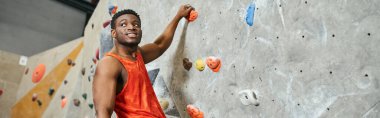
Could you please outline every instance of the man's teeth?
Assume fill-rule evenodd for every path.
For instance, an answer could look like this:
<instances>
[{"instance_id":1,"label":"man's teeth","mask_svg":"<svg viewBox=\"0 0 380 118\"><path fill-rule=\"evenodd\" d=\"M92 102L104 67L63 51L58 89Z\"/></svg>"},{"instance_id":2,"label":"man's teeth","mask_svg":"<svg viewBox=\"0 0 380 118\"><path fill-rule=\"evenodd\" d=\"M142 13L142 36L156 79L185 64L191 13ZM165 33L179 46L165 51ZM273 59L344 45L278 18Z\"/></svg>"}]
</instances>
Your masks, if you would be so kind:
<instances>
[{"instance_id":1,"label":"man's teeth","mask_svg":"<svg viewBox=\"0 0 380 118\"><path fill-rule=\"evenodd\" d=\"M136 37L136 34L132 33L131 33L126 34L130 37Z\"/></svg>"}]
</instances>

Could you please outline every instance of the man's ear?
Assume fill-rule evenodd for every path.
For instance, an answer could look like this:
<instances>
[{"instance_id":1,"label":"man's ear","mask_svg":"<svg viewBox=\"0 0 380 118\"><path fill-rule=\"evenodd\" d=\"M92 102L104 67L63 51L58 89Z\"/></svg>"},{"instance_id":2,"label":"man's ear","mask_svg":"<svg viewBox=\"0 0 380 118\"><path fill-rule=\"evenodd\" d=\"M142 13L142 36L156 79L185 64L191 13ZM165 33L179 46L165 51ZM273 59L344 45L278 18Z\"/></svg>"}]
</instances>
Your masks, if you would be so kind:
<instances>
[{"instance_id":1,"label":"man's ear","mask_svg":"<svg viewBox=\"0 0 380 118\"><path fill-rule=\"evenodd\" d=\"M111 34L112 38L115 38L116 36L116 30L115 29L111 29Z\"/></svg>"}]
</instances>

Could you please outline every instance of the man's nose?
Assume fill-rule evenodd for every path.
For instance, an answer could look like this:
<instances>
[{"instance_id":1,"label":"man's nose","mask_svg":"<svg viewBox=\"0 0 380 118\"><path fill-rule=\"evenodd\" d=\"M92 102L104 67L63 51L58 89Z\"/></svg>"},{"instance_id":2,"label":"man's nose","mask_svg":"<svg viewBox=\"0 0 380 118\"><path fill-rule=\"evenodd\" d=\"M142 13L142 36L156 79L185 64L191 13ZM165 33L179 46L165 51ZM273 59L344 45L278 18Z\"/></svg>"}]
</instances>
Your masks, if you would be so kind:
<instances>
[{"instance_id":1,"label":"man's nose","mask_svg":"<svg viewBox=\"0 0 380 118\"><path fill-rule=\"evenodd\" d=\"M128 25L127 23L127 29L130 30L136 30L136 29L133 25L129 23Z\"/></svg>"}]
</instances>

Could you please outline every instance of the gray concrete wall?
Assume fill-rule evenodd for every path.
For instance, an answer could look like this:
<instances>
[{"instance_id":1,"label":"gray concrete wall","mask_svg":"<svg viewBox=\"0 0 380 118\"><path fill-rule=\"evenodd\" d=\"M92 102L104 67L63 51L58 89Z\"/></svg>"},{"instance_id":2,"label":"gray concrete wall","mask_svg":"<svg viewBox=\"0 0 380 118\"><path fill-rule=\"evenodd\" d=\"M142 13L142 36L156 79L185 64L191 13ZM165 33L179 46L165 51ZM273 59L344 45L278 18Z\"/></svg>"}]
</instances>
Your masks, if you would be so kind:
<instances>
[{"instance_id":1,"label":"gray concrete wall","mask_svg":"<svg viewBox=\"0 0 380 118\"><path fill-rule=\"evenodd\" d=\"M16 101L16 95L18 90L19 84L23 75L25 66L19 64L20 55L0 50L0 87L3 91L2 95L0 97L0 116L1 118L5 118L10 117L10 114L11 108Z\"/></svg>"},{"instance_id":2,"label":"gray concrete wall","mask_svg":"<svg viewBox=\"0 0 380 118\"><path fill-rule=\"evenodd\" d=\"M53 0L31 0L33 1L25 0L0 0L0 34L1 38L0 49L3 50L22 55L31 56L46 50L57 46L82 36L84 26L86 18L86 14L80 11Z\"/></svg>"}]
</instances>

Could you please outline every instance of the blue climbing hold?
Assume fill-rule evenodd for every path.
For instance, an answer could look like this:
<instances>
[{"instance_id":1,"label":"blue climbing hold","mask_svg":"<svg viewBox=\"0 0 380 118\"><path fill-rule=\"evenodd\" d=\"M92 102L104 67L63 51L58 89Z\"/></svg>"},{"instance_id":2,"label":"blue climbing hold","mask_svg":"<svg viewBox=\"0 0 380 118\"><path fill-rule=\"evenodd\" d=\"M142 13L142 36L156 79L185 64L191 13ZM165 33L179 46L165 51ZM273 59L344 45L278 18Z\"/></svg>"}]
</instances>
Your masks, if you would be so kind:
<instances>
[{"instance_id":1,"label":"blue climbing hold","mask_svg":"<svg viewBox=\"0 0 380 118\"><path fill-rule=\"evenodd\" d=\"M115 14L117 10L118 6L114 5L109 5L111 6L108 6L109 13L111 16Z\"/></svg>"},{"instance_id":2,"label":"blue climbing hold","mask_svg":"<svg viewBox=\"0 0 380 118\"><path fill-rule=\"evenodd\" d=\"M246 21L249 26L253 26L254 20L254 13L256 8L255 3L251 3L248 8L247 11L246 17Z\"/></svg>"},{"instance_id":3,"label":"blue climbing hold","mask_svg":"<svg viewBox=\"0 0 380 118\"><path fill-rule=\"evenodd\" d=\"M157 69L150 70L148 71L148 75L152 85L153 85L160 70L159 68L155 68Z\"/></svg>"}]
</instances>

